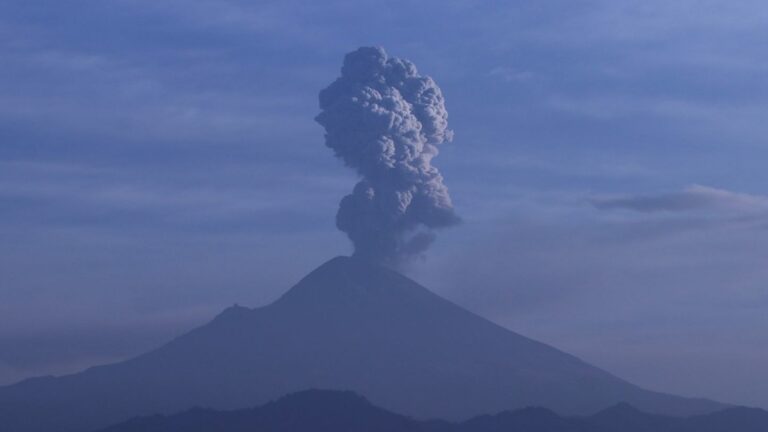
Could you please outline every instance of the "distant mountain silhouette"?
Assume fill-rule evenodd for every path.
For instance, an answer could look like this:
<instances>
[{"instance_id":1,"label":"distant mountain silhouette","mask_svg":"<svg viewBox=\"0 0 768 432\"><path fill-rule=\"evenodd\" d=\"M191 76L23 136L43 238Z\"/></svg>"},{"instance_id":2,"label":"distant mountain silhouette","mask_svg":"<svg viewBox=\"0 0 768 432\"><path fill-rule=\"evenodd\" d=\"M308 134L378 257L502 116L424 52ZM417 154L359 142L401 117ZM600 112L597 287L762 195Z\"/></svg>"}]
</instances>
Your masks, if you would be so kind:
<instances>
[{"instance_id":1,"label":"distant mountain silhouette","mask_svg":"<svg viewBox=\"0 0 768 432\"><path fill-rule=\"evenodd\" d=\"M443 430L450 425L446 422L427 422L423 424L406 417L375 407L362 397L351 392L310 390L289 395L258 408L229 411L217 411L209 409L195 408L180 414L168 416L157 415L137 418L106 428L102 432L159 432L163 431L206 432L233 432L274 431L288 432L311 431L356 432L360 431L379 432Z\"/></svg>"},{"instance_id":2,"label":"distant mountain silhouette","mask_svg":"<svg viewBox=\"0 0 768 432\"><path fill-rule=\"evenodd\" d=\"M484 415L457 424L438 420L420 421L376 407L362 397L351 392L310 390L287 396L258 408L229 411L219 411L198 408L170 416L157 415L137 418L109 427L98 432L311 432L324 431L347 432L609 432L768 432L768 412L756 409L734 408L708 415L680 418L643 413L627 404L622 404L588 417L562 417L545 408L526 408L514 411L506 411L496 415Z\"/></svg>"},{"instance_id":3,"label":"distant mountain silhouette","mask_svg":"<svg viewBox=\"0 0 768 432\"><path fill-rule=\"evenodd\" d=\"M673 425L680 419L675 417L646 413L637 409L625 402L622 402L614 406L599 412L585 420L590 429L599 432L610 432L614 431L627 432L637 432L660 431Z\"/></svg>"},{"instance_id":4,"label":"distant mountain silhouette","mask_svg":"<svg viewBox=\"0 0 768 432\"><path fill-rule=\"evenodd\" d=\"M563 432L586 432L585 425L582 421L567 419L559 416L554 412L545 408L529 407L513 411L505 411L495 415L485 415L473 418L461 424L455 424L450 427L441 429L441 431L464 432Z\"/></svg>"},{"instance_id":5,"label":"distant mountain silhouette","mask_svg":"<svg viewBox=\"0 0 768 432\"><path fill-rule=\"evenodd\" d=\"M764 432L768 431L768 412L762 409L741 407L733 407L721 411L705 415L698 416L688 419L662 432L719 432L723 431L744 432Z\"/></svg>"},{"instance_id":6,"label":"distant mountain silhouette","mask_svg":"<svg viewBox=\"0 0 768 432\"><path fill-rule=\"evenodd\" d=\"M74 375L34 379L0 388L0 425L13 432L84 432L138 415L179 412L194 406L228 409L256 406L285 394L313 388L353 390L384 408L419 418L465 419L479 414L539 405L567 415L592 413L624 400L647 412L683 415L713 412L725 406L711 401L684 398L643 390L563 352L510 331L441 298L397 272L353 258L338 257L317 268L273 304L255 309L231 307L208 323L158 349L124 362L92 368Z\"/></svg>"}]
</instances>

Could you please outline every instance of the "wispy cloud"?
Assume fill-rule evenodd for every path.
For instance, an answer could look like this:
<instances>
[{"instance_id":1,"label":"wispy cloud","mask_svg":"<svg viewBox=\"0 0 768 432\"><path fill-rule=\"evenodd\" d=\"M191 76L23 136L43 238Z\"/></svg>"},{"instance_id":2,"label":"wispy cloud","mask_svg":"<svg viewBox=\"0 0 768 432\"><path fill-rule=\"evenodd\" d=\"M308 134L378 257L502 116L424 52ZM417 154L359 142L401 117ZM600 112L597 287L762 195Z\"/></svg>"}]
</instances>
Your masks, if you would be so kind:
<instances>
[{"instance_id":1,"label":"wispy cloud","mask_svg":"<svg viewBox=\"0 0 768 432\"><path fill-rule=\"evenodd\" d=\"M591 199L592 205L601 210L628 210L645 213L664 212L684 212L707 211L746 214L768 212L768 197L736 192L699 185L692 185L680 191L655 194L641 194L596 198Z\"/></svg>"},{"instance_id":2,"label":"wispy cloud","mask_svg":"<svg viewBox=\"0 0 768 432\"><path fill-rule=\"evenodd\" d=\"M533 78L534 74L530 71L525 70L508 66L498 66L491 69L487 74L491 77L496 78L508 83L517 82L521 82L529 80Z\"/></svg>"},{"instance_id":3,"label":"wispy cloud","mask_svg":"<svg viewBox=\"0 0 768 432\"><path fill-rule=\"evenodd\" d=\"M326 202L331 202L338 184L343 184L343 180L316 174L281 174L279 169L257 175L240 172L241 167L232 164L228 169L222 168L215 181L196 180L190 184L181 184L159 178L141 178L133 169L102 168L79 164L57 163L0 162L0 201L9 203L0 213L0 223L7 225L37 223L42 225L81 224L117 226L136 225L166 229L170 223L175 229L190 229L199 230L203 227L213 227L235 223L248 226L266 223L273 224L282 217L293 215L296 221L314 220L319 215L309 212L296 210L311 201L319 206ZM280 179L280 185L268 184L262 178L272 176Z\"/></svg>"}]
</instances>

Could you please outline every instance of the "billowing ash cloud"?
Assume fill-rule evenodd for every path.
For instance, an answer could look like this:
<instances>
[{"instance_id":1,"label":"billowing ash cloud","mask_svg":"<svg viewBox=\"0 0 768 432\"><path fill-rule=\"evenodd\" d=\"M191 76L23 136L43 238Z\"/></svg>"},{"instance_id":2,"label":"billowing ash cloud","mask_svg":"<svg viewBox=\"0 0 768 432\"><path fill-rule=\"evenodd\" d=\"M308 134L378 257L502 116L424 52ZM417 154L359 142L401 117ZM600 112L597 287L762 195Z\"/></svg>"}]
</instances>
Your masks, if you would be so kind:
<instances>
[{"instance_id":1,"label":"billowing ash cloud","mask_svg":"<svg viewBox=\"0 0 768 432\"><path fill-rule=\"evenodd\" d=\"M342 199L336 218L337 227L348 234L355 246L355 255L382 262L394 264L426 250L434 239L434 229L456 224L459 220L454 211L447 188L439 171L430 162L438 153L438 146L452 139L452 131L447 128L447 113L440 87L429 77L421 76L411 62L396 58L390 58L382 48L364 47L346 55L340 77L319 94L321 113L315 118L325 129L326 143L346 165L357 170L362 179L355 186L352 193Z\"/></svg>"}]
</instances>

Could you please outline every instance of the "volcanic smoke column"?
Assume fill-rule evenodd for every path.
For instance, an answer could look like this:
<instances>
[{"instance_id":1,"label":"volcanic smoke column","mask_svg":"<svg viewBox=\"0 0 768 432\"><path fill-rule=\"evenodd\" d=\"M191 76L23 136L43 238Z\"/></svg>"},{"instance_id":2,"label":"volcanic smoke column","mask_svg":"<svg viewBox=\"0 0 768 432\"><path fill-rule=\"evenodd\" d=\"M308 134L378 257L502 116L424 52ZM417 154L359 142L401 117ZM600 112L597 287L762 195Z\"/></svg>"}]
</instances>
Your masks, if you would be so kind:
<instances>
[{"instance_id":1,"label":"volcanic smoke column","mask_svg":"<svg viewBox=\"0 0 768 432\"><path fill-rule=\"evenodd\" d=\"M447 188L439 171L430 162L438 153L438 146L452 139L452 131L447 128L447 113L440 87L429 77L421 76L410 61L389 57L382 48L364 47L346 55L339 78L319 94L321 112L315 120L325 128L325 142L346 165L356 170L362 178L350 194L342 198L336 219L337 227L348 235L355 247L355 255L375 261L396 264L427 249L434 239L433 230L458 223Z\"/></svg>"}]
</instances>

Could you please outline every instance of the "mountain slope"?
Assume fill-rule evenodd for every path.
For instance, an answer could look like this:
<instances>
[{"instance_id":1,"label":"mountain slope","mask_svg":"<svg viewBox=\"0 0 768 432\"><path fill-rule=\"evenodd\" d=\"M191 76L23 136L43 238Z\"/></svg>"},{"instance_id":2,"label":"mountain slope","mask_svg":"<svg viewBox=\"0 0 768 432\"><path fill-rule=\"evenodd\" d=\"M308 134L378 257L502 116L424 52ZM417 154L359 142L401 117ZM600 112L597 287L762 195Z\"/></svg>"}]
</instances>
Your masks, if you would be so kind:
<instances>
[{"instance_id":1,"label":"mountain slope","mask_svg":"<svg viewBox=\"0 0 768 432\"><path fill-rule=\"evenodd\" d=\"M588 417L563 417L543 408L528 408L491 415L483 415L458 424L441 421L420 421L384 410L371 404L365 399L351 392L311 390L287 396L258 408L229 411L217 411L198 408L170 416L157 415L137 418L111 426L98 432L276 432L313 432L318 431L351 432L361 431L376 432L612 432L761 432L768 430L768 412L762 410L738 408L721 411L711 415L682 418L653 415L641 412L625 403Z\"/></svg>"},{"instance_id":2,"label":"mountain slope","mask_svg":"<svg viewBox=\"0 0 768 432\"><path fill-rule=\"evenodd\" d=\"M199 405L223 410L257 405L282 395L311 388L354 390L387 409L422 418L460 419L483 413L535 405L566 414L590 413L624 400L648 412L684 415L714 411L722 406L711 401L686 399L642 390L572 356L502 328L443 299L396 272L352 258L338 257L317 268L273 304L257 309L235 307L227 309L208 324L194 330L159 349L125 362L93 368L75 375L31 380L0 389L0 423L17 432L58 431L85 431L137 415L175 412Z\"/></svg>"}]
</instances>

